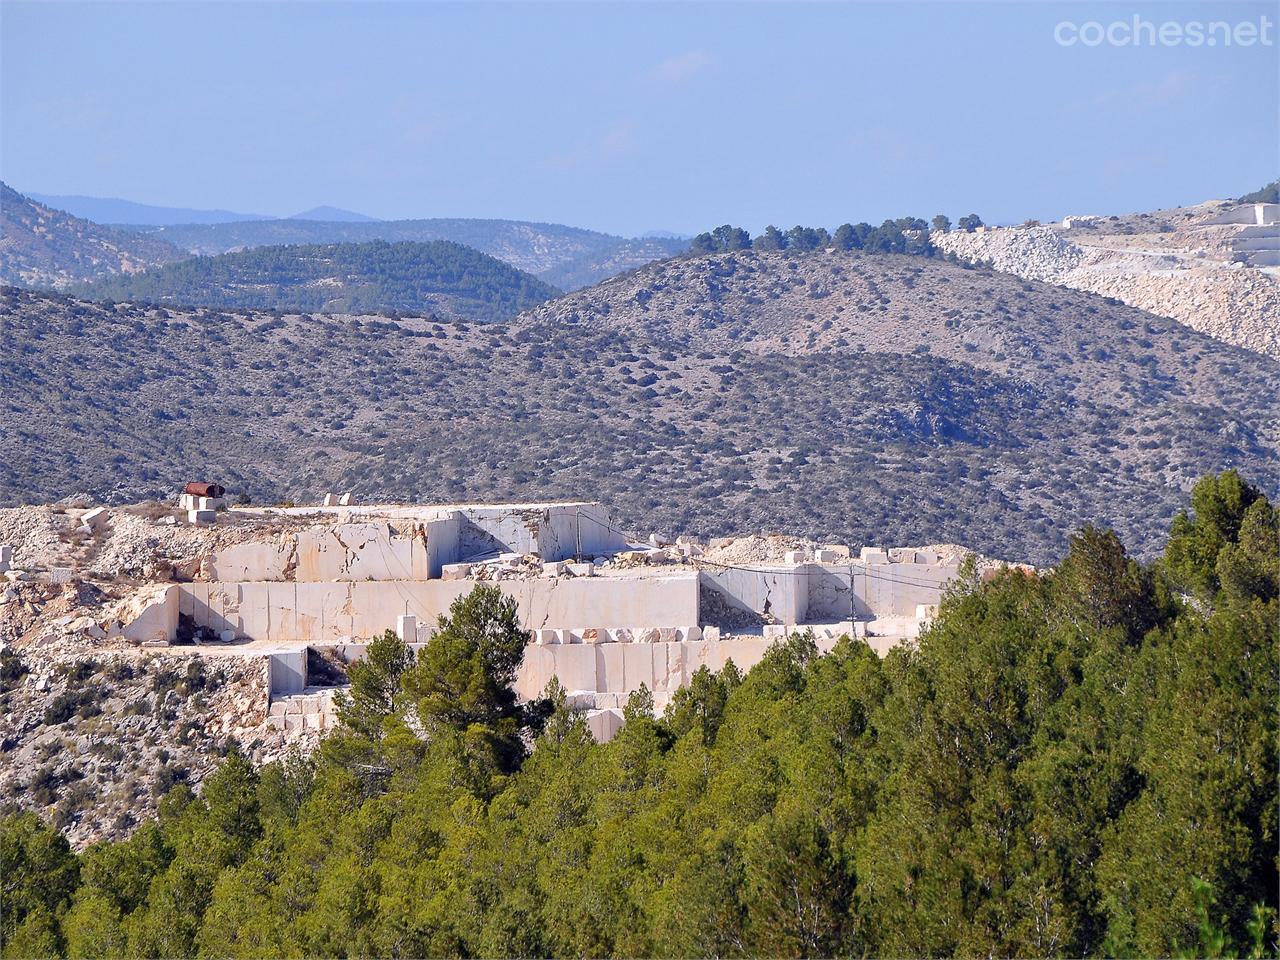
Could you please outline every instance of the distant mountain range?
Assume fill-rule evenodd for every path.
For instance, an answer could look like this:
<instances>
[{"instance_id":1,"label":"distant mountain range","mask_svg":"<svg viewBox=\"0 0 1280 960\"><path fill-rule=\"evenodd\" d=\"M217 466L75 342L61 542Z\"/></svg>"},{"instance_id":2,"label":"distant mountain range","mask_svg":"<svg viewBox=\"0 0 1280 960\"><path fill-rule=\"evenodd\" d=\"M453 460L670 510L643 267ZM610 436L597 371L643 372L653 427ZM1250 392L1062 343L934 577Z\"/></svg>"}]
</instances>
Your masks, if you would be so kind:
<instances>
[{"instance_id":1,"label":"distant mountain range","mask_svg":"<svg viewBox=\"0 0 1280 960\"><path fill-rule=\"evenodd\" d=\"M511 265L470 248L448 241L390 243L375 241L356 244L263 247L212 257L197 257L135 275L111 277L71 290L83 298L208 307L337 313L369 313L401 311L411 314L488 321L505 319L558 295L560 291Z\"/></svg>"},{"instance_id":2,"label":"distant mountain range","mask_svg":"<svg viewBox=\"0 0 1280 960\"><path fill-rule=\"evenodd\" d=\"M214 255L242 249L268 245L342 243L382 240L388 242L450 240L487 253L562 289L578 289L652 261L687 251L689 242L682 238L654 237L629 239L565 225L493 219L436 219L373 221L322 221L294 218L214 224L193 224L148 228L147 232L193 254Z\"/></svg>"},{"instance_id":3,"label":"distant mountain range","mask_svg":"<svg viewBox=\"0 0 1280 960\"><path fill-rule=\"evenodd\" d=\"M223 209L209 209L174 207L141 203L119 198L103 198L79 195L50 195L32 192L26 196L48 207L101 224L127 228L259 221L281 219L270 215L251 213L241 213ZM321 205L292 215L288 219L335 222L375 222L377 218L333 206Z\"/></svg>"},{"instance_id":4,"label":"distant mountain range","mask_svg":"<svg viewBox=\"0 0 1280 960\"><path fill-rule=\"evenodd\" d=\"M378 218L371 217L360 213L326 205L321 205L293 215L286 219L329 222L378 222Z\"/></svg>"},{"instance_id":5,"label":"distant mountain range","mask_svg":"<svg viewBox=\"0 0 1280 960\"><path fill-rule=\"evenodd\" d=\"M107 227L72 215L37 202L0 183L0 282L33 287L60 288L113 275L125 275L186 258L187 254L159 238Z\"/></svg>"},{"instance_id":6,"label":"distant mountain range","mask_svg":"<svg viewBox=\"0 0 1280 960\"><path fill-rule=\"evenodd\" d=\"M0 270L0 281L28 286L61 288L114 273L130 272L193 255L215 255L262 246L306 245L384 241L389 243L447 241L460 243L504 261L560 289L578 289L648 263L684 252L690 244L686 238L662 236L625 238L565 225L506 220L442 219L378 221L356 212L321 206L284 219L270 219L251 214L155 207L123 201L76 197L52 197L72 209L71 214L8 189L7 207L30 209L14 220L31 219L30 210L37 206L45 210L43 231L35 235L16 225L13 231L23 239L11 249L6 269ZM59 259L72 247L70 235L96 231L123 248L137 250L136 255L112 269L110 257L99 257L90 264ZM124 229L101 226L102 221L122 223L121 218L165 220L155 224L136 223ZM96 223L74 215L75 210L93 209L102 219ZM171 222L170 215L195 214L197 219L182 223ZM201 221L197 218L224 216L232 218L223 222ZM6 236L11 232L0 218L0 227Z\"/></svg>"},{"instance_id":7,"label":"distant mountain range","mask_svg":"<svg viewBox=\"0 0 1280 960\"><path fill-rule=\"evenodd\" d=\"M274 219L267 215L235 212L221 209L200 209L151 205L118 198L103 198L75 195L49 195L30 192L29 197L44 205L96 223L123 226L158 226L193 223L215 223Z\"/></svg>"}]
</instances>

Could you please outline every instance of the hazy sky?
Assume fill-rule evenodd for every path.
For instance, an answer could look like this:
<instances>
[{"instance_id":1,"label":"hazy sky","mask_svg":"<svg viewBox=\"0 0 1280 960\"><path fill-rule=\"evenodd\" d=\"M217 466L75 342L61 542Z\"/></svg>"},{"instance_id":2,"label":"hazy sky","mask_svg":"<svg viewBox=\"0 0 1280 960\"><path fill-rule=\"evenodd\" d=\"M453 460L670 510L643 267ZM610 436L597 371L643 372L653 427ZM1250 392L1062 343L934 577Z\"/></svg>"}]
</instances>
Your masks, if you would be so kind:
<instances>
[{"instance_id":1,"label":"hazy sky","mask_svg":"<svg viewBox=\"0 0 1280 960\"><path fill-rule=\"evenodd\" d=\"M0 177L21 191L122 197L148 203L284 215L328 203L385 218L451 216L548 220L630 234L659 229L693 232L727 221L746 226L816 224L976 211L991 222L1138 210L1239 194L1275 178L1280 165L1278 4L1182 3L572 3L28 3L0 2ZM1059 23L1131 22L1135 15L1151 22L1271 20L1270 45L1062 46L1054 40Z\"/></svg>"}]
</instances>

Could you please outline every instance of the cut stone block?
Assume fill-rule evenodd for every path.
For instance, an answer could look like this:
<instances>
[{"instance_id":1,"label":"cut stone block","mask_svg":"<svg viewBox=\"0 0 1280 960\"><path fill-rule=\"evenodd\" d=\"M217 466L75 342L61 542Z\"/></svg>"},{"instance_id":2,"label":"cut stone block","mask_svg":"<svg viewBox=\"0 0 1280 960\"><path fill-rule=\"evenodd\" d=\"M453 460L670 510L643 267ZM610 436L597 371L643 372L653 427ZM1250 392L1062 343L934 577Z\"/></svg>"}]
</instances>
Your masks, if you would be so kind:
<instances>
[{"instance_id":1,"label":"cut stone block","mask_svg":"<svg viewBox=\"0 0 1280 960\"><path fill-rule=\"evenodd\" d=\"M568 570L576 577L589 577L595 575L595 567L593 563L569 563Z\"/></svg>"},{"instance_id":2,"label":"cut stone block","mask_svg":"<svg viewBox=\"0 0 1280 960\"><path fill-rule=\"evenodd\" d=\"M834 563L848 559L848 551L843 554L833 549L821 548L814 551L814 561L820 563Z\"/></svg>"},{"instance_id":3,"label":"cut stone block","mask_svg":"<svg viewBox=\"0 0 1280 960\"><path fill-rule=\"evenodd\" d=\"M96 532L104 526L109 516L107 508L103 507L97 507L87 512L80 518L83 525L89 528L91 532Z\"/></svg>"},{"instance_id":4,"label":"cut stone block","mask_svg":"<svg viewBox=\"0 0 1280 960\"><path fill-rule=\"evenodd\" d=\"M454 581L467 579L470 575L472 571L472 565L469 563L444 564L441 569L441 579L447 581Z\"/></svg>"},{"instance_id":5,"label":"cut stone block","mask_svg":"<svg viewBox=\"0 0 1280 960\"><path fill-rule=\"evenodd\" d=\"M13 546L9 544L0 545L0 561L7 563L12 563L13 557Z\"/></svg>"},{"instance_id":6,"label":"cut stone block","mask_svg":"<svg viewBox=\"0 0 1280 960\"><path fill-rule=\"evenodd\" d=\"M66 567L55 567L50 569L49 574L49 582L52 584L65 584L70 583L73 578L73 572L72 568Z\"/></svg>"},{"instance_id":7,"label":"cut stone block","mask_svg":"<svg viewBox=\"0 0 1280 960\"><path fill-rule=\"evenodd\" d=\"M609 742L621 729L624 722L621 710L607 709L587 712L586 723L589 730L596 741L600 743Z\"/></svg>"},{"instance_id":8,"label":"cut stone block","mask_svg":"<svg viewBox=\"0 0 1280 960\"><path fill-rule=\"evenodd\" d=\"M787 551L784 555L784 561L788 564L800 564L806 562L807 556L805 551L799 550L797 551Z\"/></svg>"},{"instance_id":9,"label":"cut stone block","mask_svg":"<svg viewBox=\"0 0 1280 960\"><path fill-rule=\"evenodd\" d=\"M217 519L217 513L213 510L189 510L187 514L189 523L196 525L202 525L215 523Z\"/></svg>"},{"instance_id":10,"label":"cut stone block","mask_svg":"<svg viewBox=\"0 0 1280 960\"><path fill-rule=\"evenodd\" d=\"M341 506L348 506L352 504L353 500L353 494L349 492L342 494L339 498L338 504Z\"/></svg>"},{"instance_id":11,"label":"cut stone block","mask_svg":"<svg viewBox=\"0 0 1280 960\"><path fill-rule=\"evenodd\" d=\"M324 498L323 505L327 507L332 506L338 506L338 499L337 495L331 493L327 493Z\"/></svg>"},{"instance_id":12,"label":"cut stone block","mask_svg":"<svg viewBox=\"0 0 1280 960\"><path fill-rule=\"evenodd\" d=\"M413 615L402 615L397 617L396 634L404 643L417 642L417 618Z\"/></svg>"},{"instance_id":13,"label":"cut stone block","mask_svg":"<svg viewBox=\"0 0 1280 960\"><path fill-rule=\"evenodd\" d=\"M543 576L553 577L557 577L563 574L567 570L568 564L563 561L552 561L542 563L541 572Z\"/></svg>"},{"instance_id":14,"label":"cut stone block","mask_svg":"<svg viewBox=\"0 0 1280 960\"><path fill-rule=\"evenodd\" d=\"M863 547L860 552L860 558L864 563L873 564L880 564L889 562L889 556L883 548Z\"/></svg>"}]
</instances>

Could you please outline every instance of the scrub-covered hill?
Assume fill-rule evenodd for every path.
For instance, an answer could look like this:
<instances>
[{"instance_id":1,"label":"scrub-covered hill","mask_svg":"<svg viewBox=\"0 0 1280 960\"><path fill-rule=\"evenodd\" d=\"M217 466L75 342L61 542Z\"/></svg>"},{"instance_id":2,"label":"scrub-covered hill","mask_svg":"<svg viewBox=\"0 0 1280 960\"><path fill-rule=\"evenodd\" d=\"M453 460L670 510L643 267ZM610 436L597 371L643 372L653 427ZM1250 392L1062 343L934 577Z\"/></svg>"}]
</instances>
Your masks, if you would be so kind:
<instances>
[{"instance_id":1,"label":"scrub-covered hill","mask_svg":"<svg viewBox=\"0 0 1280 960\"><path fill-rule=\"evenodd\" d=\"M432 501L599 498L636 531L711 533L754 528L854 543L961 542L994 556L1045 561L1060 556L1071 528L1086 522L1111 524L1135 550L1154 550L1195 477L1233 465L1264 488L1280 480L1280 426L1273 402L1280 365L1167 320L1092 295L920 257L822 252L799 254L741 252L663 262L496 324L111 306L8 290L0 334L16 346L0 362L0 502L49 501L79 490L118 500L167 495L190 475L210 476L258 501L313 498L332 489L353 489L359 497Z\"/></svg>"}]
</instances>

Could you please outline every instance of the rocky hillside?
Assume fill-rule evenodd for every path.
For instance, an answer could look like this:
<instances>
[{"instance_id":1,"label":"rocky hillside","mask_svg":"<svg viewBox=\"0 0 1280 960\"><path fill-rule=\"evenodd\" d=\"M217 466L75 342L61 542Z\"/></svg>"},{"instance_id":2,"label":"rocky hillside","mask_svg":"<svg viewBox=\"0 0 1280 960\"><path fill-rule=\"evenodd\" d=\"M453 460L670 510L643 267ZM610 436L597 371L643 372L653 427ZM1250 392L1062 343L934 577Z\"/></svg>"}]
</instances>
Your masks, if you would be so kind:
<instances>
[{"instance_id":1,"label":"rocky hillside","mask_svg":"<svg viewBox=\"0 0 1280 960\"><path fill-rule=\"evenodd\" d=\"M188 256L160 238L105 227L40 204L0 183L0 282L36 287L63 289L73 284L116 274L133 274L152 267L183 259Z\"/></svg>"},{"instance_id":2,"label":"rocky hillside","mask_svg":"<svg viewBox=\"0 0 1280 960\"><path fill-rule=\"evenodd\" d=\"M6 733L0 740L0 802L42 812L77 848L105 837L120 837L155 816L160 798L178 782L198 787L234 744L261 763L284 755L286 736L263 725L268 707L262 660L222 658L210 662L197 655L146 656L135 650L108 649L70 654L48 647L0 654L0 705L6 718ZM22 595L37 590L65 592L47 585L26 584L2 588L9 595L0 611L24 602ZM76 611L74 587L51 601Z\"/></svg>"},{"instance_id":3,"label":"rocky hillside","mask_svg":"<svg viewBox=\"0 0 1280 960\"><path fill-rule=\"evenodd\" d=\"M402 311L422 315L490 320L507 318L558 295L561 291L499 260L450 241L391 244L378 241L359 244L266 247L212 257L199 257L138 274L108 278L72 291L89 299L133 300L159 304L185 304L211 307L344 313Z\"/></svg>"},{"instance_id":4,"label":"rocky hillside","mask_svg":"<svg viewBox=\"0 0 1280 960\"><path fill-rule=\"evenodd\" d=\"M194 254L211 255L266 245L352 243L379 240L390 242L425 242L443 240L463 244L506 262L563 290L585 287L613 275L686 250L686 240L653 237L630 239L563 225L504 220L456 219L433 219L360 222L286 219L263 221L157 227L150 233Z\"/></svg>"},{"instance_id":5,"label":"rocky hillside","mask_svg":"<svg viewBox=\"0 0 1280 960\"><path fill-rule=\"evenodd\" d=\"M0 502L49 501L80 489L116 502L166 496L190 475L211 476L258 501L311 498L333 489L353 489L361 499L445 501L598 498L635 530L702 534L757 529L852 543L961 542L995 557L1044 562L1059 556L1070 528L1087 521L1112 525L1137 550L1153 549L1194 477L1233 465L1264 487L1280 479L1280 427L1273 399L1280 366L1272 359L1224 345L1181 324L1085 293L925 258L851 253L763 254L748 252L662 262L498 324L112 307L9 289L0 316L0 337L15 345L0 361Z\"/></svg>"},{"instance_id":6,"label":"rocky hillside","mask_svg":"<svg viewBox=\"0 0 1280 960\"><path fill-rule=\"evenodd\" d=\"M1008 227L978 232L955 231L931 236L936 247L963 260L986 263L1010 274L1101 294L1182 322L1222 341L1280 359L1280 279L1275 268L1258 268L1234 262L1238 237L1252 228L1243 225L1214 223L1231 204L1212 202L1192 207L1119 217L1072 218L1073 226Z\"/></svg>"}]
</instances>

